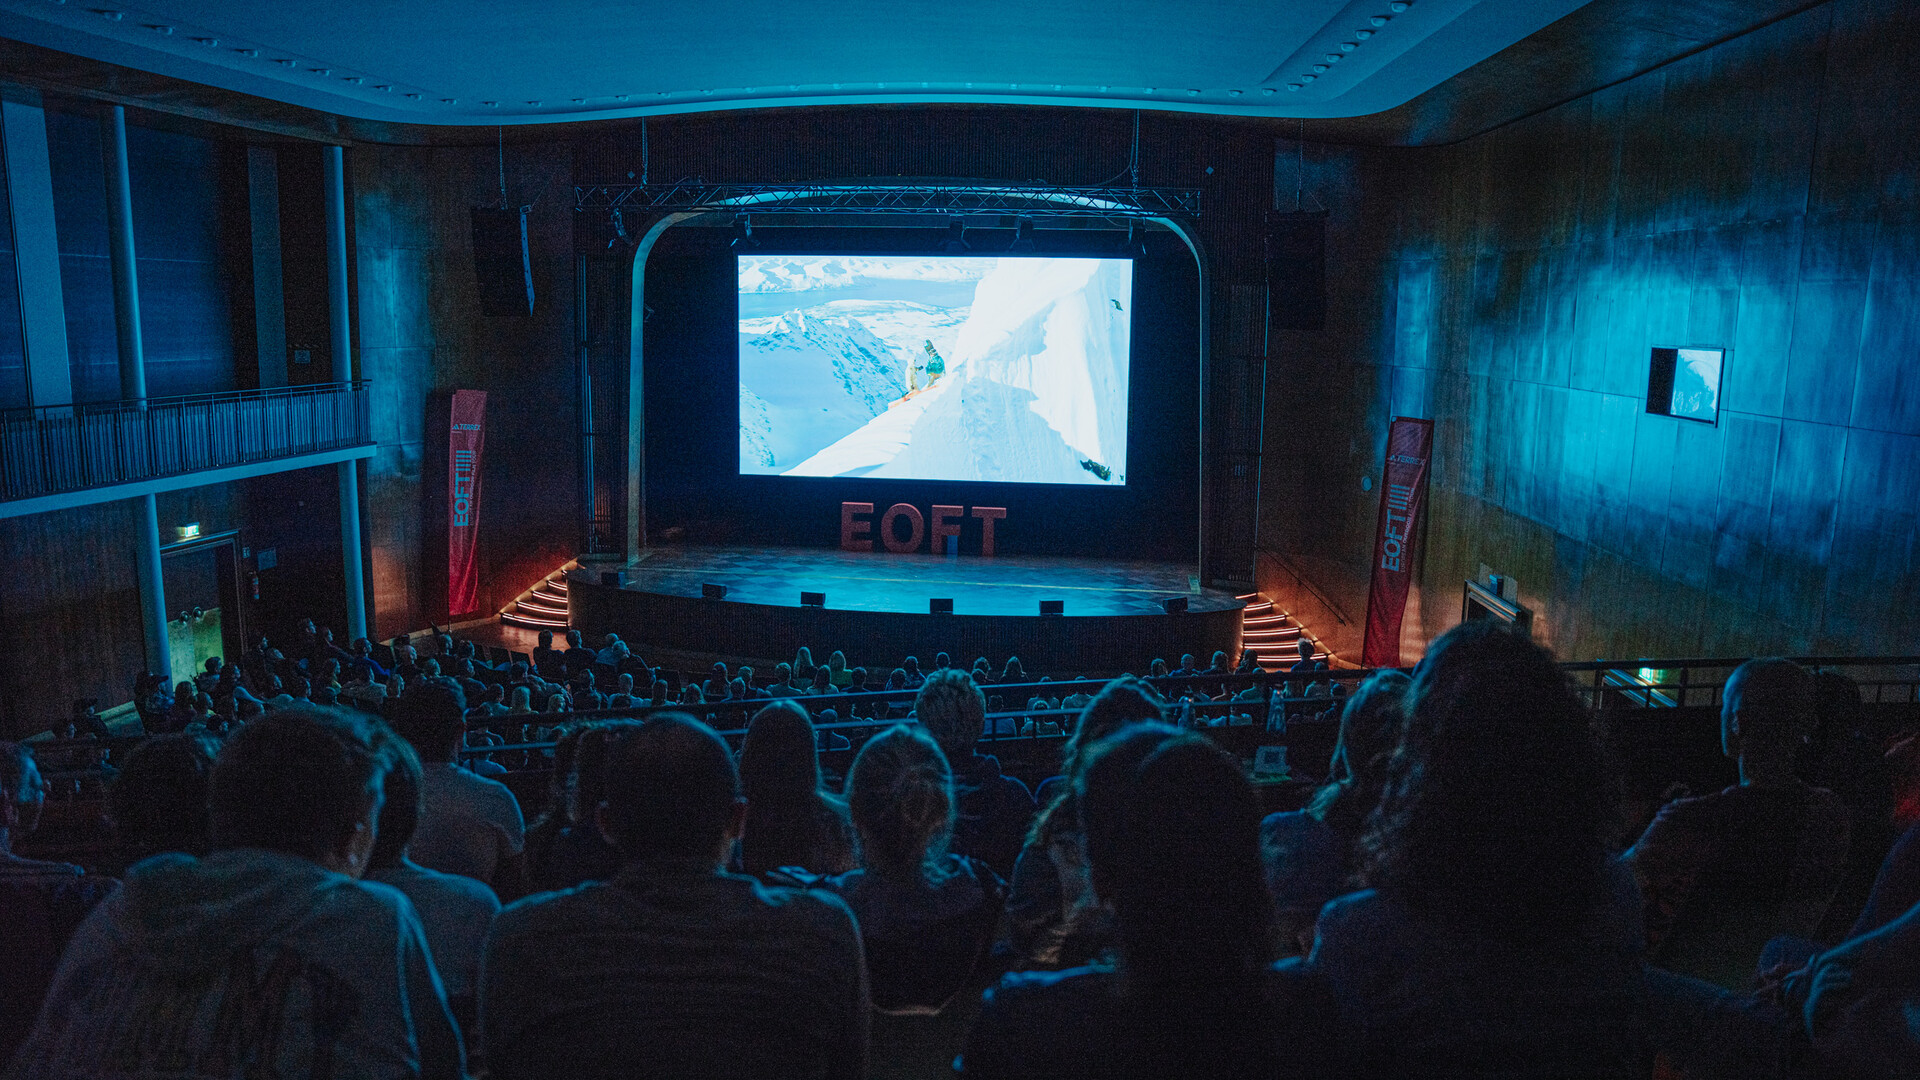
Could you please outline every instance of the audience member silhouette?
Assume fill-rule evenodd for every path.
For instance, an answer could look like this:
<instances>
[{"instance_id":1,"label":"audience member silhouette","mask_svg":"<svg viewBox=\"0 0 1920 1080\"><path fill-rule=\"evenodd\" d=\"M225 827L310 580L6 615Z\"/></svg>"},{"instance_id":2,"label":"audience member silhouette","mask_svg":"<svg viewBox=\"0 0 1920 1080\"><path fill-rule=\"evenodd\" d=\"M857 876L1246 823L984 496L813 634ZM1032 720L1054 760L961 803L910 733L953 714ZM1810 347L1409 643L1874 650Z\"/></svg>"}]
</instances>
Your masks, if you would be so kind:
<instances>
[{"instance_id":1,"label":"audience member silhouette","mask_svg":"<svg viewBox=\"0 0 1920 1080\"><path fill-rule=\"evenodd\" d=\"M1723 752L1739 766L1739 783L1720 792L1668 803L1625 856L1644 894L1652 959L1664 967L1739 991L1749 987L1755 962L1768 939L1783 935L1806 938L1814 935L1837 886L1847 855L1849 824L1846 807L1829 791L1806 784L1795 773L1797 759L1815 724L1812 677L1802 667L1782 659L1757 659L1736 668L1723 689L1721 736Z\"/></svg>"},{"instance_id":2,"label":"audience member silhouette","mask_svg":"<svg viewBox=\"0 0 1920 1080\"><path fill-rule=\"evenodd\" d=\"M798 867L817 874L838 874L855 867L851 826L846 802L823 789L817 756L815 729L803 707L784 699L760 709L753 717L743 741L739 759L739 769L747 803L747 815L740 843L740 868L758 877L782 867Z\"/></svg>"},{"instance_id":3,"label":"audience member silhouette","mask_svg":"<svg viewBox=\"0 0 1920 1080\"><path fill-rule=\"evenodd\" d=\"M1330 1075L1327 1042L1331 1005L1297 965L1283 971L1270 965L1271 904L1260 878L1257 799L1240 764L1202 737L1148 722L1130 726L1096 746L1079 782L1078 798L1095 892L1114 909L1120 940L1116 964L1010 975L989 993L961 1058L963 1075L994 1078L1277 1077Z\"/></svg>"},{"instance_id":4,"label":"audience member silhouette","mask_svg":"<svg viewBox=\"0 0 1920 1080\"><path fill-rule=\"evenodd\" d=\"M465 731L464 693L450 680L429 678L409 686L394 712L394 727L416 750L422 764L424 808L410 846L411 858L422 867L474 878L491 886L499 896L509 900L525 892L524 821L517 799L504 785L463 768L456 762Z\"/></svg>"},{"instance_id":5,"label":"audience member silhouette","mask_svg":"<svg viewBox=\"0 0 1920 1080\"><path fill-rule=\"evenodd\" d=\"M1406 697L1412 681L1402 672L1387 669L1369 678L1344 707L1327 779L1304 810L1271 814L1262 823L1262 845L1267 883L1274 898L1281 951L1287 955L1310 950L1314 924L1323 904L1359 886L1359 840L1386 784L1389 761L1400 740Z\"/></svg>"},{"instance_id":6,"label":"audience member silhouette","mask_svg":"<svg viewBox=\"0 0 1920 1080\"><path fill-rule=\"evenodd\" d=\"M967 673L948 668L927 675L915 699L915 716L945 755L952 770L957 806L956 820L951 847L957 853L981 859L1000 875L1010 876L1035 808L1030 790L1019 779L1004 775L996 757L978 753L975 748L985 729L985 697Z\"/></svg>"},{"instance_id":7,"label":"audience member silhouette","mask_svg":"<svg viewBox=\"0 0 1920 1080\"><path fill-rule=\"evenodd\" d=\"M1584 710L1554 659L1537 645L1494 624L1472 621L1441 635L1414 672L1405 731L1362 844L1368 890L1333 900L1320 914L1308 967L1328 981L1369 1076L1643 1076L1647 1063L1640 1045L1642 922L1631 875L1608 851L1619 799Z\"/></svg>"},{"instance_id":8,"label":"audience member silhouette","mask_svg":"<svg viewBox=\"0 0 1920 1080\"><path fill-rule=\"evenodd\" d=\"M865 1074L870 1009L858 930L844 902L820 891L773 888L720 869L744 825L746 811L732 754L712 730L686 715L660 714L620 741L609 764L606 800L596 816L629 862L613 880L522 900L499 913L482 968L479 1041L498 1080L558 1077L586 1080L619 1077L859 1077Z\"/></svg>"},{"instance_id":9,"label":"audience member silhouette","mask_svg":"<svg viewBox=\"0 0 1920 1080\"><path fill-rule=\"evenodd\" d=\"M304 706L287 709L248 724L226 740L211 776L210 803L214 853L202 858L177 853L155 857L130 870L122 888L97 906L67 948L34 1032L13 1060L12 1077L295 1075L451 1079L465 1075L461 1045L415 909L398 891L359 882L376 839L385 770L368 722Z\"/></svg>"}]
</instances>

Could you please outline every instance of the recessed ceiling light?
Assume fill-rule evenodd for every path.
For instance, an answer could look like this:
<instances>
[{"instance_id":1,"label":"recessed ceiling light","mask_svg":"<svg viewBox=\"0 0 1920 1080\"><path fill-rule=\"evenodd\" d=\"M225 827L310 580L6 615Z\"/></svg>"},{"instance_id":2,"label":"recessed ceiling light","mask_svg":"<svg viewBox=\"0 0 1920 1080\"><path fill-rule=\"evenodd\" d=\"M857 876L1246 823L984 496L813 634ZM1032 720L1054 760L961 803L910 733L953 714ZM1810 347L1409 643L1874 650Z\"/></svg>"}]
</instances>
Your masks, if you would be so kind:
<instances>
[{"instance_id":1,"label":"recessed ceiling light","mask_svg":"<svg viewBox=\"0 0 1920 1080\"><path fill-rule=\"evenodd\" d=\"M497 107L499 103L494 100L483 100L482 105L489 107Z\"/></svg>"},{"instance_id":2,"label":"recessed ceiling light","mask_svg":"<svg viewBox=\"0 0 1920 1080\"><path fill-rule=\"evenodd\" d=\"M538 107L542 104L540 100L529 100L524 103L529 106Z\"/></svg>"},{"instance_id":3,"label":"recessed ceiling light","mask_svg":"<svg viewBox=\"0 0 1920 1080\"><path fill-rule=\"evenodd\" d=\"M191 40L210 48L219 46L219 40L211 37L196 37Z\"/></svg>"},{"instance_id":4,"label":"recessed ceiling light","mask_svg":"<svg viewBox=\"0 0 1920 1080\"><path fill-rule=\"evenodd\" d=\"M1335 53L1330 53L1325 55L1325 61L1329 64L1338 63L1342 58L1341 54Z\"/></svg>"},{"instance_id":5,"label":"recessed ceiling light","mask_svg":"<svg viewBox=\"0 0 1920 1080\"><path fill-rule=\"evenodd\" d=\"M1328 65L1324 64L1318 64L1313 66L1312 70L1316 73L1325 73L1328 69Z\"/></svg>"},{"instance_id":6,"label":"recessed ceiling light","mask_svg":"<svg viewBox=\"0 0 1920 1080\"><path fill-rule=\"evenodd\" d=\"M356 76L348 76L346 77L342 77L342 81L350 82L350 84L359 85L364 82L364 77Z\"/></svg>"},{"instance_id":7,"label":"recessed ceiling light","mask_svg":"<svg viewBox=\"0 0 1920 1080\"><path fill-rule=\"evenodd\" d=\"M445 104L457 104L457 98L444 98L440 101Z\"/></svg>"},{"instance_id":8,"label":"recessed ceiling light","mask_svg":"<svg viewBox=\"0 0 1920 1080\"><path fill-rule=\"evenodd\" d=\"M1374 31L1370 29L1360 29L1355 31L1354 36L1356 39L1363 40L1373 37Z\"/></svg>"},{"instance_id":9,"label":"recessed ceiling light","mask_svg":"<svg viewBox=\"0 0 1920 1080\"><path fill-rule=\"evenodd\" d=\"M1242 96L1243 91L1238 89L1229 89L1227 92L1229 96L1234 97Z\"/></svg>"},{"instance_id":10,"label":"recessed ceiling light","mask_svg":"<svg viewBox=\"0 0 1920 1080\"><path fill-rule=\"evenodd\" d=\"M1390 21L1390 16L1377 15L1370 18L1370 22L1372 26L1377 28L1385 26Z\"/></svg>"},{"instance_id":11,"label":"recessed ceiling light","mask_svg":"<svg viewBox=\"0 0 1920 1080\"><path fill-rule=\"evenodd\" d=\"M1397 14L1403 13L1411 7L1411 3L1406 0L1396 0L1396 2L1390 4L1389 9L1392 13Z\"/></svg>"},{"instance_id":12,"label":"recessed ceiling light","mask_svg":"<svg viewBox=\"0 0 1920 1080\"><path fill-rule=\"evenodd\" d=\"M1197 89L1188 89L1187 95L1197 97L1202 92Z\"/></svg>"},{"instance_id":13,"label":"recessed ceiling light","mask_svg":"<svg viewBox=\"0 0 1920 1080\"><path fill-rule=\"evenodd\" d=\"M1270 97L1275 93L1275 89L1271 87L1264 87L1262 90L1262 95ZM1298 85L1290 86L1290 89L1298 89Z\"/></svg>"},{"instance_id":14,"label":"recessed ceiling light","mask_svg":"<svg viewBox=\"0 0 1920 1080\"><path fill-rule=\"evenodd\" d=\"M259 53L259 49L241 47L233 49L234 52L247 57L252 58L258 57Z\"/></svg>"},{"instance_id":15,"label":"recessed ceiling light","mask_svg":"<svg viewBox=\"0 0 1920 1080\"><path fill-rule=\"evenodd\" d=\"M330 69L324 68L308 68L310 72L318 75L325 76L330 74Z\"/></svg>"},{"instance_id":16,"label":"recessed ceiling light","mask_svg":"<svg viewBox=\"0 0 1920 1080\"><path fill-rule=\"evenodd\" d=\"M615 100L624 102L630 99L631 95L627 94L620 94L615 96Z\"/></svg>"},{"instance_id":17,"label":"recessed ceiling light","mask_svg":"<svg viewBox=\"0 0 1920 1080\"><path fill-rule=\"evenodd\" d=\"M1303 83L1309 83L1317 79L1317 75L1308 74L1300 76L1300 81Z\"/></svg>"},{"instance_id":18,"label":"recessed ceiling light","mask_svg":"<svg viewBox=\"0 0 1920 1080\"><path fill-rule=\"evenodd\" d=\"M375 84L372 88L376 90L389 92L393 89L390 84Z\"/></svg>"},{"instance_id":19,"label":"recessed ceiling light","mask_svg":"<svg viewBox=\"0 0 1920 1080\"><path fill-rule=\"evenodd\" d=\"M1343 53L1349 53L1353 51L1358 47L1356 43L1352 42L1342 42L1339 47Z\"/></svg>"},{"instance_id":20,"label":"recessed ceiling light","mask_svg":"<svg viewBox=\"0 0 1920 1080\"><path fill-rule=\"evenodd\" d=\"M585 98L575 98L571 99L572 103L577 104L585 104L586 100Z\"/></svg>"},{"instance_id":21,"label":"recessed ceiling light","mask_svg":"<svg viewBox=\"0 0 1920 1080\"><path fill-rule=\"evenodd\" d=\"M414 92L410 92L404 95L409 99L414 100L418 100L423 96L419 93Z\"/></svg>"},{"instance_id":22,"label":"recessed ceiling light","mask_svg":"<svg viewBox=\"0 0 1920 1080\"><path fill-rule=\"evenodd\" d=\"M1287 89L1291 92L1295 92L1301 90L1303 84L1299 83L1289 83ZM1264 92L1271 95L1272 89L1268 89Z\"/></svg>"},{"instance_id":23,"label":"recessed ceiling light","mask_svg":"<svg viewBox=\"0 0 1920 1080\"><path fill-rule=\"evenodd\" d=\"M144 24L144 28L165 36L173 34L174 29L171 25L157 24Z\"/></svg>"},{"instance_id":24,"label":"recessed ceiling light","mask_svg":"<svg viewBox=\"0 0 1920 1080\"><path fill-rule=\"evenodd\" d=\"M112 9L89 9L94 13L110 21L119 21L123 19L125 13L121 11Z\"/></svg>"},{"instance_id":25,"label":"recessed ceiling light","mask_svg":"<svg viewBox=\"0 0 1920 1080\"><path fill-rule=\"evenodd\" d=\"M276 59L273 62L281 66L289 68L296 67L298 62L292 59Z\"/></svg>"}]
</instances>

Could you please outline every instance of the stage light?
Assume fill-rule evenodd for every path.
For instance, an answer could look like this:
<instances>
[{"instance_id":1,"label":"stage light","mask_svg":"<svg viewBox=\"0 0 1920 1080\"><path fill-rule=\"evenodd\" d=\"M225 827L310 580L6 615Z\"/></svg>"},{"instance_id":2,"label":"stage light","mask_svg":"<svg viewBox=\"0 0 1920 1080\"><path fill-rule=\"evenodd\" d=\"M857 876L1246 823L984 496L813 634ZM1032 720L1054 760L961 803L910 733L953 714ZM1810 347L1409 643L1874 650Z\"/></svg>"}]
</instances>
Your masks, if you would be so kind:
<instances>
[{"instance_id":1,"label":"stage light","mask_svg":"<svg viewBox=\"0 0 1920 1080\"><path fill-rule=\"evenodd\" d=\"M800 596L801 607L824 608L825 596L824 592L813 592L801 591Z\"/></svg>"},{"instance_id":2,"label":"stage light","mask_svg":"<svg viewBox=\"0 0 1920 1080\"><path fill-rule=\"evenodd\" d=\"M1033 222L1029 219L1020 219L1018 226L1017 235L1009 250L1013 252L1020 252L1029 253L1035 250Z\"/></svg>"},{"instance_id":3,"label":"stage light","mask_svg":"<svg viewBox=\"0 0 1920 1080\"><path fill-rule=\"evenodd\" d=\"M929 600L929 608L930 614L953 614L954 608L954 601L950 598L934 598Z\"/></svg>"},{"instance_id":4,"label":"stage light","mask_svg":"<svg viewBox=\"0 0 1920 1080\"><path fill-rule=\"evenodd\" d=\"M727 595L728 589L726 585L710 583L703 583L701 587L703 599L716 600L722 599Z\"/></svg>"},{"instance_id":5,"label":"stage light","mask_svg":"<svg viewBox=\"0 0 1920 1080\"><path fill-rule=\"evenodd\" d=\"M970 245L966 242L964 220L956 216L950 223L944 249L947 254L962 254L970 250Z\"/></svg>"},{"instance_id":6,"label":"stage light","mask_svg":"<svg viewBox=\"0 0 1920 1080\"><path fill-rule=\"evenodd\" d=\"M1064 614L1064 602L1059 600L1041 600L1039 604L1039 613L1043 616L1059 616Z\"/></svg>"},{"instance_id":7,"label":"stage light","mask_svg":"<svg viewBox=\"0 0 1920 1080\"><path fill-rule=\"evenodd\" d=\"M1183 614L1188 611L1188 597L1175 597L1164 600L1164 607L1167 614L1172 615Z\"/></svg>"},{"instance_id":8,"label":"stage light","mask_svg":"<svg viewBox=\"0 0 1920 1080\"><path fill-rule=\"evenodd\" d=\"M609 239L608 248L612 249L618 242L629 241L629 236L625 225L623 212L616 208L612 213L611 218L614 231L616 235L614 239Z\"/></svg>"},{"instance_id":9,"label":"stage light","mask_svg":"<svg viewBox=\"0 0 1920 1080\"><path fill-rule=\"evenodd\" d=\"M749 215L739 215L734 220L734 235L729 247L736 250L756 248L760 245L753 237Z\"/></svg>"}]
</instances>

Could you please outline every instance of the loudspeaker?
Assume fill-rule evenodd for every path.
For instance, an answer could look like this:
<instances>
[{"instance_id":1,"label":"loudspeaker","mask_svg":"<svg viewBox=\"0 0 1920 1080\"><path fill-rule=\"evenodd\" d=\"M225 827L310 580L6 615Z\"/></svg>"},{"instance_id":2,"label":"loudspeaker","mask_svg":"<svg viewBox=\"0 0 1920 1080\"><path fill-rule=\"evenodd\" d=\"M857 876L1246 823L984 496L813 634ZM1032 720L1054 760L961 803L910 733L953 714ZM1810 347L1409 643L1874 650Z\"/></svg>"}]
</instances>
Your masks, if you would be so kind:
<instances>
[{"instance_id":1,"label":"loudspeaker","mask_svg":"<svg viewBox=\"0 0 1920 1080\"><path fill-rule=\"evenodd\" d=\"M527 240L526 213L520 208L473 207L471 211L472 235L476 279L482 313L488 316L528 316L532 312L534 297Z\"/></svg>"},{"instance_id":2,"label":"loudspeaker","mask_svg":"<svg viewBox=\"0 0 1920 1080\"><path fill-rule=\"evenodd\" d=\"M702 583L702 595L703 599L717 600L722 599L726 596L728 591L727 586L720 584Z\"/></svg>"},{"instance_id":3,"label":"loudspeaker","mask_svg":"<svg viewBox=\"0 0 1920 1080\"><path fill-rule=\"evenodd\" d=\"M1164 600L1164 606L1167 614L1171 615L1182 614L1188 611L1188 597L1176 597Z\"/></svg>"},{"instance_id":4,"label":"loudspeaker","mask_svg":"<svg viewBox=\"0 0 1920 1080\"><path fill-rule=\"evenodd\" d=\"M1325 329L1325 271L1327 211L1268 211L1266 250L1270 309L1274 327L1283 330L1319 331Z\"/></svg>"},{"instance_id":5,"label":"loudspeaker","mask_svg":"<svg viewBox=\"0 0 1920 1080\"><path fill-rule=\"evenodd\" d=\"M1057 600L1041 600L1039 604L1039 613L1043 616L1058 616L1064 614L1064 602Z\"/></svg>"},{"instance_id":6,"label":"loudspeaker","mask_svg":"<svg viewBox=\"0 0 1920 1080\"><path fill-rule=\"evenodd\" d=\"M618 587L623 586L627 583L627 573L623 570L603 570L600 574L600 583L604 586Z\"/></svg>"},{"instance_id":7,"label":"loudspeaker","mask_svg":"<svg viewBox=\"0 0 1920 1080\"><path fill-rule=\"evenodd\" d=\"M800 596L800 603L802 607L824 608L825 594L821 592L813 592L801 591Z\"/></svg>"},{"instance_id":8,"label":"loudspeaker","mask_svg":"<svg viewBox=\"0 0 1920 1080\"><path fill-rule=\"evenodd\" d=\"M952 614L954 610L954 601L950 598L934 598L929 601L931 614Z\"/></svg>"}]
</instances>

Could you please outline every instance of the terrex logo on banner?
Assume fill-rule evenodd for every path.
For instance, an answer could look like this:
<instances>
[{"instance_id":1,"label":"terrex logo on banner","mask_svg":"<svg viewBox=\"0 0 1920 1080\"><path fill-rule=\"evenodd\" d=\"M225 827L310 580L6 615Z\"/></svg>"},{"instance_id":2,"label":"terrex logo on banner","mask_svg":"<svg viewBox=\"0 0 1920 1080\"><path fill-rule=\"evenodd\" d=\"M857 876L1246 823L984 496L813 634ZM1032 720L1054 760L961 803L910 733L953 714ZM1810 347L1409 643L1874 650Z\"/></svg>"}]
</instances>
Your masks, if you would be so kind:
<instances>
[{"instance_id":1,"label":"terrex logo on banner","mask_svg":"<svg viewBox=\"0 0 1920 1080\"><path fill-rule=\"evenodd\" d=\"M1387 446L1379 518L1369 593L1365 639L1362 664L1367 667L1392 667L1400 665L1399 647L1403 614L1414 565L1414 546L1419 518L1424 509L1432 435L1432 420L1397 417L1391 423Z\"/></svg>"},{"instance_id":2,"label":"terrex logo on banner","mask_svg":"<svg viewBox=\"0 0 1920 1080\"><path fill-rule=\"evenodd\" d=\"M472 612L477 605L477 533L480 498L480 470L484 439L485 392L461 390L453 392L451 407L449 475L449 614Z\"/></svg>"}]
</instances>

